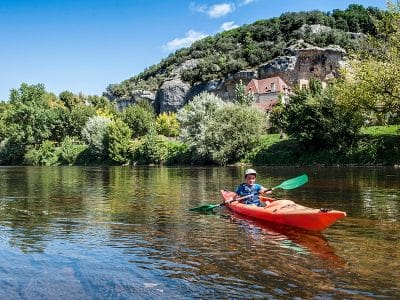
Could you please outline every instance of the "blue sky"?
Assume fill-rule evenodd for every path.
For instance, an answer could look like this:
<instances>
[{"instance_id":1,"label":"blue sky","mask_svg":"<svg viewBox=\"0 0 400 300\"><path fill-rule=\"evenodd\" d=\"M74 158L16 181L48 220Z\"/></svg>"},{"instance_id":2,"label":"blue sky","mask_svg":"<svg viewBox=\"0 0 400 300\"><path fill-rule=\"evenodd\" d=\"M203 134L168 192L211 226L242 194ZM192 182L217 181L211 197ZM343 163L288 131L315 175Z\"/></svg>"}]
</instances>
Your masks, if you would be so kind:
<instances>
[{"instance_id":1,"label":"blue sky","mask_svg":"<svg viewBox=\"0 0 400 300\"><path fill-rule=\"evenodd\" d=\"M0 0L0 100L8 100L10 89L19 87L22 82L30 84L44 83L48 91L58 94L65 90L88 95L101 94L109 84L119 82L140 73L145 68L156 63L178 48L188 46L196 39L238 26L277 16L284 12L313 10L330 11L336 8L345 9L349 4L354 3L383 8L386 8L386 0L344 1L306 0L298 1L247 0L195 1L114 0Z\"/></svg>"}]
</instances>

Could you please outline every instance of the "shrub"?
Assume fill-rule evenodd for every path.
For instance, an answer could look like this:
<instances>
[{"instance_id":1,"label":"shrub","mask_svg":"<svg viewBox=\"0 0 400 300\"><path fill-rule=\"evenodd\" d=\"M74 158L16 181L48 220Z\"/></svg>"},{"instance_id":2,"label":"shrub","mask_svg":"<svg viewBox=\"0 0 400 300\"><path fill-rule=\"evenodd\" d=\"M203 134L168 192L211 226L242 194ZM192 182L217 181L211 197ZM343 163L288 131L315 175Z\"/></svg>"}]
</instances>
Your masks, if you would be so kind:
<instances>
[{"instance_id":1,"label":"shrub","mask_svg":"<svg viewBox=\"0 0 400 300\"><path fill-rule=\"evenodd\" d=\"M98 158L104 158L107 156L108 140L108 133L107 129L111 122L111 120L105 117L99 116L94 116L89 118L85 125L85 126L82 130L82 137L85 143L89 146L89 150L90 150L92 154Z\"/></svg>"},{"instance_id":2,"label":"shrub","mask_svg":"<svg viewBox=\"0 0 400 300\"><path fill-rule=\"evenodd\" d=\"M130 140L132 134L131 130L128 125L121 120L117 119L108 126L109 148L108 146L109 157L116 162L125 164L129 162L131 158L130 156L131 138Z\"/></svg>"},{"instance_id":3,"label":"shrub","mask_svg":"<svg viewBox=\"0 0 400 300\"><path fill-rule=\"evenodd\" d=\"M175 137L179 135L179 129L180 131L179 123L178 121L175 113L168 112L168 113L164 112L157 117L156 121L156 125L157 133L168 137Z\"/></svg>"},{"instance_id":4,"label":"shrub","mask_svg":"<svg viewBox=\"0 0 400 300\"><path fill-rule=\"evenodd\" d=\"M189 146L193 154L193 161L206 162L211 161L209 150L205 141L209 123L216 113L217 110L227 104L218 97L212 94L207 93L203 93L194 97L193 101L178 111L177 118L180 123L181 128L180 139Z\"/></svg>"},{"instance_id":5,"label":"shrub","mask_svg":"<svg viewBox=\"0 0 400 300\"><path fill-rule=\"evenodd\" d=\"M68 136L61 142L60 149L59 159L60 163L64 165L74 165L76 162L78 158L87 148L87 146L83 144L76 143L74 139Z\"/></svg>"},{"instance_id":6,"label":"shrub","mask_svg":"<svg viewBox=\"0 0 400 300\"><path fill-rule=\"evenodd\" d=\"M27 151L24 158L25 158L24 162L29 165L48 166L58 165L59 154L59 150L55 147L54 142L50 141L45 141L37 148L33 148Z\"/></svg>"},{"instance_id":7,"label":"shrub","mask_svg":"<svg viewBox=\"0 0 400 300\"><path fill-rule=\"evenodd\" d=\"M168 153L166 161L166 164L171 165L181 165L190 164L191 162L191 155L189 147L185 144L179 141L178 141L170 140L172 141L167 141L166 147L167 146Z\"/></svg>"},{"instance_id":8,"label":"shrub","mask_svg":"<svg viewBox=\"0 0 400 300\"><path fill-rule=\"evenodd\" d=\"M13 138L6 138L0 142L0 164L4 165L11 164L17 164L22 163L25 152L25 144L20 141Z\"/></svg>"},{"instance_id":9,"label":"shrub","mask_svg":"<svg viewBox=\"0 0 400 300\"><path fill-rule=\"evenodd\" d=\"M167 139L163 136L158 135L151 133L142 138L141 143L136 152L136 156L138 163L143 164L159 164L164 162L167 158L168 154L168 150Z\"/></svg>"},{"instance_id":10,"label":"shrub","mask_svg":"<svg viewBox=\"0 0 400 300\"><path fill-rule=\"evenodd\" d=\"M220 108L209 122L207 126L207 131L205 132L204 147L208 150L213 162L222 165L232 162L236 162L245 157L253 148L259 144L260 137L264 130L264 120L262 112L255 108L250 106L236 105L230 104Z\"/></svg>"},{"instance_id":11,"label":"shrub","mask_svg":"<svg viewBox=\"0 0 400 300\"><path fill-rule=\"evenodd\" d=\"M155 124L155 120L154 113L150 111L150 108L145 106L144 104L140 105L136 105L130 106L123 111L122 117L123 121L129 126L132 131L134 137L141 137L147 134L154 128Z\"/></svg>"},{"instance_id":12,"label":"shrub","mask_svg":"<svg viewBox=\"0 0 400 300\"><path fill-rule=\"evenodd\" d=\"M331 88L321 91L316 84L312 85L310 81L310 89L297 91L290 99L289 104L284 106L283 108L278 106L276 112L272 113L271 120L274 120L275 125L281 127L288 134L299 141L300 145L305 148L314 150L327 149L343 150L349 147L355 143L362 124L361 119L359 114L345 106L341 105L334 100Z\"/></svg>"}]
</instances>

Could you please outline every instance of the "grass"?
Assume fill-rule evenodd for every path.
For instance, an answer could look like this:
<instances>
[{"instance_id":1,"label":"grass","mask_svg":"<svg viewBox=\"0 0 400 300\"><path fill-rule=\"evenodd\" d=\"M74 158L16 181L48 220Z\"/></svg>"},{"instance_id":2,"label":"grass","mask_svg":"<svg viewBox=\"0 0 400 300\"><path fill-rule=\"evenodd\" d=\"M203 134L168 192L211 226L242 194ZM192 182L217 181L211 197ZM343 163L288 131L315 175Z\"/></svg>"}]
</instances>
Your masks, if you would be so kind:
<instances>
[{"instance_id":1,"label":"grass","mask_svg":"<svg viewBox=\"0 0 400 300\"><path fill-rule=\"evenodd\" d=\"M357 144L347 149L343 149L339 152L334 149L323 149L315 151L302 149L301 145L295 139L279 139L279 134L270 134L262 137L260 145L254 149L246 158L245 161L251 163L261 165L398 165L400 162L400 126L393 125L391 126L374 126L362 128L360 138Z\"/></svg>"},{"instance_id":2,"label":"grass","mask_svg":"<svg viewBox=\"0 0 400 300\"><path fill-rule=\"evenodd\" d=\"M364 127L361 129L361 133L367 135L373 136L388 135L400 135L400 126L398 125L389 125L387 126L376 126Z\"/></svg>"}]
</instances>

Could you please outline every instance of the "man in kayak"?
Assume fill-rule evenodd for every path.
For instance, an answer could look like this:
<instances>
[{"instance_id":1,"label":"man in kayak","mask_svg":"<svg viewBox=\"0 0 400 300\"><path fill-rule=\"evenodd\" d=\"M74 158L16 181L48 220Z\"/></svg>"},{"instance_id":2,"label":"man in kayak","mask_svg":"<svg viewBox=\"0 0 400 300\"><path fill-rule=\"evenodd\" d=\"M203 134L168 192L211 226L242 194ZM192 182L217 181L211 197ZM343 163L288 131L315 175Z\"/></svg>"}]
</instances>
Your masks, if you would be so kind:
<instances>
[{"instance_id":1,"label":"man in kayak","mask_svg":"<svg viewBox=\"0 0 400 300\"><path fill-rule=\"evenodd\" d=\"M266 189L262 186L256 183L255 184L257 173L254 169L247 169L244 176L245 182L239 185L237 189L236 188L236 193L238 197L247 197L242 202L246 204L259 206L263 206L259 198L259 194L269 194L273 192Z\"/></svg>"}]
</instances>

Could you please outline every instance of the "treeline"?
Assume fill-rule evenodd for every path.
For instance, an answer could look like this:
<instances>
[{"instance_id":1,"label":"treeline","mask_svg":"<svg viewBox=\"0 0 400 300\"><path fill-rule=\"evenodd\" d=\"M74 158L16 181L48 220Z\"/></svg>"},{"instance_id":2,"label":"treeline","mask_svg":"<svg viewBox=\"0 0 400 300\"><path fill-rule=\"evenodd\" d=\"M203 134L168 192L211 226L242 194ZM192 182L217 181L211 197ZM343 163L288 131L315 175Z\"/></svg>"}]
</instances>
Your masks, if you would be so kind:
<instances>
[{"instance_id":1,"label":"treeline","mask_svg":"<svg viewBox=\"0 0 400 300\"><path fill-rule=\"evenodd\" d=\"M21 164L30 165L76 165L107 164L125 165L148 164L225 164L243 159L248 151L256 146L263 132L264 116L260 111L250 106L251 102L249 95L243 94L244 86L240 85L241 98L236 99L236 103L227 103L215 96L205 93L195 97L193 101L176 113L164 113L156 116L153 106L149 102L143 101L129 107L122 112L117 111L114 105L104 97L76 95L66 91L57 96L46 91L42 84L34 85L22 84L20 88L11 91L9 102L0 103L0 164L5 165Z\"/></svg>"},{"instance_id":2,"label":"treeline","mask_svg":"<svg viewBox=\"0 0 400 300\"><path fill-rule=\"evenodd\" d=\"M150 67L138 75L133 77L118 84L109 85L105 94L111 99L122 97L129 97L134 90L141 89L155 91L177 66L186 61L193 59L197 60L197 66L192 69L188 69L182 72L182 79L191 83L206 81L226 76L235 72L257 66L285 53L285 49L295 40L302 39L311 44L324 47L331 44L339 45L347 50L356 50L360 48L357 36L348 32L370 35L378 34L374 19L381 19L384 12L376 8L369 7L365 8L361 5L349 5L346 10L336 10L327 13L318 11L291 13L286 13L278 17L266 20L260 20L255 23L220 33L214 36L207 37L194 43L191 47L178 50L157 64ZM303 25L312 25L320 24L331 28L318 33L314 33L306 28L302 28Z\"/></svg>"}]
</instances>

